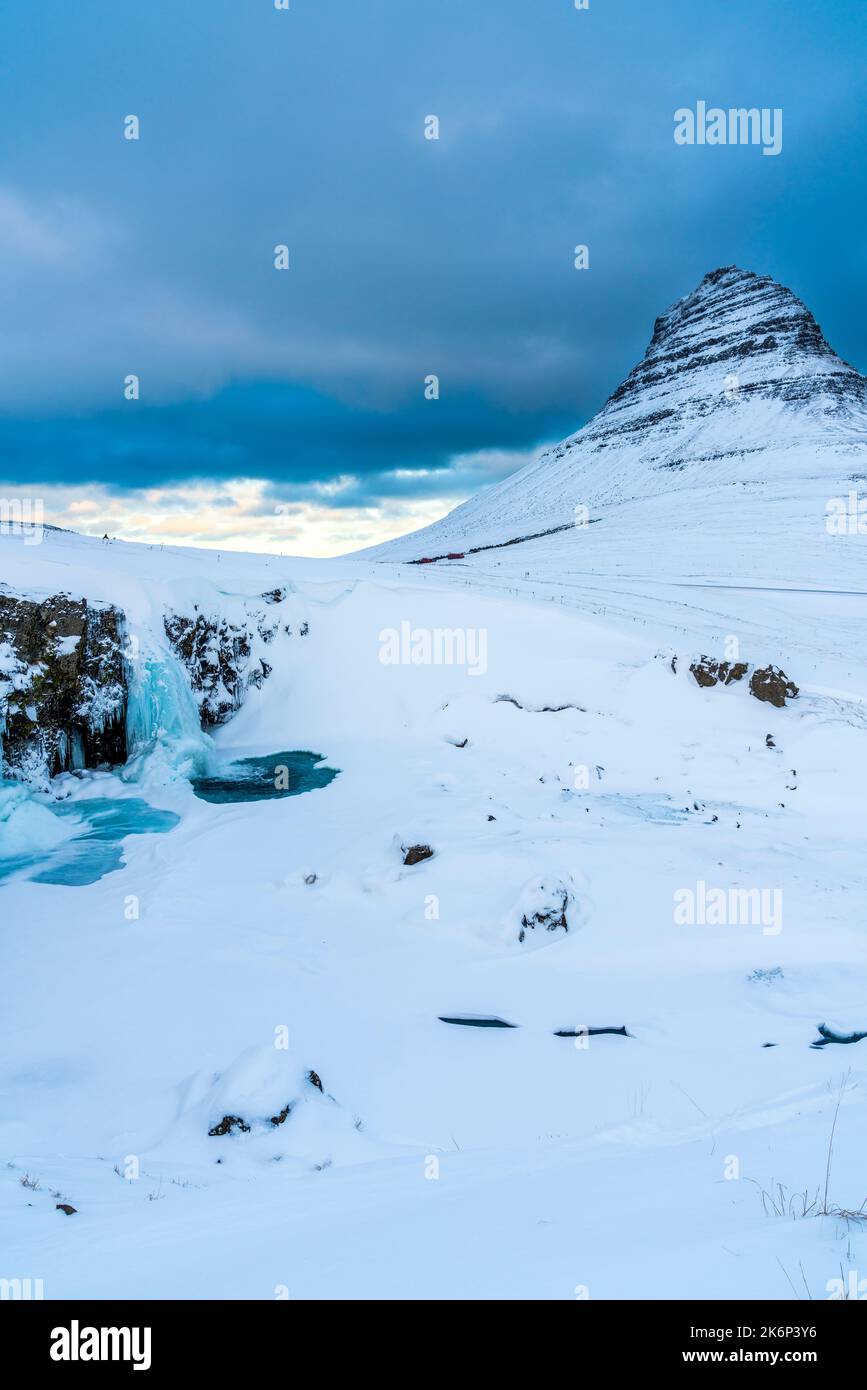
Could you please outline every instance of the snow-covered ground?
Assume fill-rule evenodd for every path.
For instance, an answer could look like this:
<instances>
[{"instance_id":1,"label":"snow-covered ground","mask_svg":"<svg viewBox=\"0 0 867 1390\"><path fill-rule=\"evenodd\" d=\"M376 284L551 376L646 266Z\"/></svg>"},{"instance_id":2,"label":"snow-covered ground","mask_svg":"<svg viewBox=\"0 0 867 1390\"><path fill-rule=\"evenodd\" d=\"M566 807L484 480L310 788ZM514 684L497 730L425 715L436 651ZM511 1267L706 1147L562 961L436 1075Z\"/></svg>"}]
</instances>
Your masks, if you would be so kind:
<instances>
[{"instance_id":1,"label":"snow-covered ground","mask_svg":"<svg viewBox=\"0 0 867 1390\"><path fill-rule=\"evenodd\" d=\"M775 1185L824 1200L829 1137L840 1097L827 1204L852 1210L865 1202L865 1043L810 1049L820 1022L846 1031L867 1029L863 815L867 762L862 536L836 538L839 561L822 583L826 539L818 517L816 561L785 543L796 505L775 511L780 529L737 554L684 538L654 497L622 506L659 507L657 527L595 525L456 562L416 568L381 557L317 562L128 546L48 531L39 547L0 537L0 579L17 593L81 595L121 605L142 653L161 648L163 609L235 613L280 585L293 630L269 646L270 676L215 737L219 748L253 754L310 748L341 773L327 788L283 800L227 806L200 802L166 756L146 759L135 782L99 774L62 779L75 796L135 795L181 816L175 830L126 840L124 868L85 888L12 881L1 887L0 1197L3 1277L43 1278L46 1297L469 1298L827 1297L827 1281L867 1268L862 1228L838 1215L776 1216L760 1195ZM745 682L701 690L687 668L700 653L720 657L734 636L743 662L781 665L801 691L783 710L753 699ZM699 886L758 890L768 910L751 924L679 924L675 903ZM453 629L468 638L473 665L384 663L404 623L413 634ZM565 896L568 931L520 925ZM496 1015L516 1028L459 1027L439 1021L458 1014ZM630 1036L555 1036L556 1030L625 1026ZM250 1131L208 1136L225 1114L243 1118ZM405 867L402 846L429 844L434 857ZM717 506L704 534L734 535Z\"/></svg>"},{"instance_id":2,"label":"snow-covered ground","mask_svg":"<svg viewBox=\"0 0 867 1390\"><path fill-rule=\"evenodd\" d=\"M140 800L180 818L173 828L123 839L124 866L83 887L34 882L31 864L1 886L0 1277L43 1279L46 1297L827 1298L837 1287L865 1291L865 1041L812 1046L824 1024L841 1036L867 1032L863 818L867 767L866 538L858 514L867 454L867 381L833 354L807 308L774 281L729 267L715 272L658 319L646 355L586 429L421 533L342 561L306 561L106 543L49 530L39 545L0 535L0 580L10 594L115 604L125 616L135 758L122 773L63 774L52 786L74 811L93 800ZM212 758L186 672L168 645L164 615L204 619L204 647L249 632L244 670L270 669L214 738L218 754L261 757L308 749L340 772L328 786L290 798L216 805L197 798L185 774ZM66 852L70 828L36 792L0 783L0 856ZM753 697L747 679L701 689L688 668L700 656L783 669L800 692L780 709ZM221 678L205 699L220 714L238 702ZM11 650L0 649L0 677L25 681Z\"/></svg>"}]
</instances>

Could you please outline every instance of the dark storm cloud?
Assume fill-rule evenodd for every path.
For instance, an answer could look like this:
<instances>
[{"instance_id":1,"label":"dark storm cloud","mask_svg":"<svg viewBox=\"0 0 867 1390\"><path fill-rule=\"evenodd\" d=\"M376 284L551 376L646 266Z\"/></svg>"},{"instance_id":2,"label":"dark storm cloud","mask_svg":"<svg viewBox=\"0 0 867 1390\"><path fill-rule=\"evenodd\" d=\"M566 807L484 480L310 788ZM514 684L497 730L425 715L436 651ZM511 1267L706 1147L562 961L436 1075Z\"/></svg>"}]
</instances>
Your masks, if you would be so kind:
<instances>
[{"instance_id":1,"label":"dark storm cloud","mask_svg":"<svg viewBox=\"0 0 867 1390\"><path fill-rule=\"evenodd\" d=\"M283 496L313 496L334 478L352 478L330 505L473 487L475 471L449 467L453 454L527 448L573 429L597 409L644 349L655 315L715 265L733 262L778 276L811 304L836 349L862 367L867 355L861 256L864 143L859 117L864 50L861 0L820 7L745 0L714 7L597 0L581 13L567 0L296 1L283 13L266 0L189 0L135 8L94 0L82 7L12 7L0 21L4 58L0 119L15 135L0 163L0 473L132 489L194 478L263 477ZM698 100L784 109L783 154L768 160L756 148L677 148L672 139L673 111ZM130 371L141 375L142 400L123 403L122 380ZM121 139L123 116L140 115L141 141ZM590 271L573 270L575 243L590 245ZM290 271L273 270L273 246L290 246ZM440 117L441 140L423 140L425 115ZM441 377L441 400L423 400L427 374Z\"/></svg>"}]
</instances>

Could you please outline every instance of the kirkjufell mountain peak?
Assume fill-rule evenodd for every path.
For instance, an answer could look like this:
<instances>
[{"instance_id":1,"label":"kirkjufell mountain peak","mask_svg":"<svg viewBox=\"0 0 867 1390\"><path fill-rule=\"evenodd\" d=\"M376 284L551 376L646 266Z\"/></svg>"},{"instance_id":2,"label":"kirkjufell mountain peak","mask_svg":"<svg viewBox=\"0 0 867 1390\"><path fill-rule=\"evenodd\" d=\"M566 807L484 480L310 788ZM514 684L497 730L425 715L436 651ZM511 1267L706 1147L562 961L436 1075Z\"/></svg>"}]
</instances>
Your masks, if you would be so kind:
<instances>
[{"instance_id":1,"label":"kirkjufell mountain peak","mask_svg":"<svg viewBox=\"0 0 867 1390\"><path fill-rule=\"evenodd\" d=\"M853 478L867 472L867 378L833 352L810 309L790 290L767 275L729 265L708 272L697 286L657 316L645 354L586 425L512 476L469 499L438 523L369 552L380 558L413 560L529 542L570 531L576 564L609 563L613 532L638 547L662 541L670 557L700 543L712 551L717 540L724 551L716 563L727 571L735 538L761 555L781 527L804 564L822 546L827 501L833 496L845 496ZM650 567L659 568L660 556L655 550ZM666 505L665 521L660 522L659 503Z\"/></svg>"},{"instance_id":2,"label":"kirkjufell mountain peak","mask_svg":"<svg viewBox=\"0 0 867 1390\"><path fill-rule=\"evenodd\" d=\"M794 293L768 276L730 266L709 272L695 288L658 317L645 356L609 400L608 406L656 388L671 394L686 386L696 398L707 397L710 409L715 405L715 374L736 376L739 389L745 396L769 393L782 400L799 401L827 395L823 405L833 407L834 398L864 398L867 380L833 353L812 313ZM732 390L723 390L725 400L734 400Z\"/></svg>"}]
</instances>

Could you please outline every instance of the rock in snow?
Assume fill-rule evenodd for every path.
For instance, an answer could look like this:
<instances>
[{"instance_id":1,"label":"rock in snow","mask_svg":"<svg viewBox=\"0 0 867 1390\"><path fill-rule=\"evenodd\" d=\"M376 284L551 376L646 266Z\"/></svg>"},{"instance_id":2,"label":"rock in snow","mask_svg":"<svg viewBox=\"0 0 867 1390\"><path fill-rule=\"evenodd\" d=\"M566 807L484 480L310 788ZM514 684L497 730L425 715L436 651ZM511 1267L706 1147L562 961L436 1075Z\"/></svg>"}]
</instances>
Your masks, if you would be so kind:
<instances>
[{"instance_id":1,"label":"rock in snow","mask_svg":"<svg viewBox=\"0 0 867 1390\"><path fill-rule=\"evenodd\" d=\"M125 618L119 609L62 594L40 601L0 593L0 761L6 773L41 782L64 771L122 763L126 757L125 713L127 696L124 669Z\"/></svg>"},{"instance_id":2,"label":"rock in snow","mask_svg":"<svg viewBox=\"0 0 867 1390\"><path fill-rule=\"evenodd\" d=\"M699 660L692 663L689 668L697 683L704 688L710 688L719 683L727 685L735 681L739 681L746 675L748 668L747 664L742 662L734 663L726 661L720 662L703 655Z\"/></svg>"},{"instance_id":3,"label":"rock in snow","mask_svg":"<svg viewBox=\"0 0 867 1390\"><path fill-rule=\"evenodd\" d=\"M798 688L781 669L769 665L767 668L754 670L750 680L750 693L761 701L768 702L781 709L788 699L796 698L799 692Z\"/></svg>"},{"instance_id":4,"label":"rock in snow","mask_svg":"<svg viewBox=\"0 0 867 1390\"><path fill-rule=\"evenodd\" d=\"M750 693L760 701L770 703L779 708L785 707L787 699L795 699L799 692L798 688L780 668L770 665L764 668L757 668L752 671L749 684ZM748 663L741 662L717 661L703 655L698 661L694 661L689 668L697 683L704 688L711 688L718 684L728 685L743 679L750 669Z\"/></svg>"},{"instance_id":5,"label":"rock in snow","mask_svg":"<svg viewBox=\"0 0 867 1390\"><path fill-rule=\"evenodd\" d=\"M423 861L433 857L434 851L429 845L423 844L415 844L408 847L404 847L404 865L409 866L414 866Z\"/></svg>"},{"instance_id":6,"label":"rock in snow","mask_svg":"<svg viewBox=\"0 0 867 1390\"><path fill-rule=\"evenodd\" d=\"M255 658L252 651L252 635L248 626L231 622L220 615L208 616L197 610L193 616L175 613L167 614L164 621L166 634L175 653L186 669L205 727L212 727L224 723L236 714L250 685L258 688L271 672L271 665L261 657ZM267 643L273 640L279 624L260 621L257 625L258 636Z\"/></svg>"}]
</instances>

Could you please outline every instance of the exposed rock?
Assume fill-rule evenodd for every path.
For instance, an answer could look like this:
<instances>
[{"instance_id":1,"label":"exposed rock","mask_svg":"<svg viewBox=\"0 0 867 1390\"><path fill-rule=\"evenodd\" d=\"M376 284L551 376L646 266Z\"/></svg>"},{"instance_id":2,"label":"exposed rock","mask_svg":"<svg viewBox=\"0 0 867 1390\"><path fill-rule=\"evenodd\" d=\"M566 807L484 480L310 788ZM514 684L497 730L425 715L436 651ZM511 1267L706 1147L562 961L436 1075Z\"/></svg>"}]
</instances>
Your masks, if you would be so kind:
<instances>
[{"instance_id":1,"label":"exposed rock","mask_svg":"<svg viewBox=\"0 0 867 1390\"><path fill-rule=\"evenodd\" d=\"M115 606L94 604L62 594L38 601L2 594L0 598L0 751L7 773L42 782L63 771L124 763L127 755L126 728L127 686L124 655L125 615Z\"/></svg>"},{"instance_id":2,"label":"exposed rock","mask_svg":"<svg viewBox=\"0 0 867 1390\"><path fill-rule=\"evenodd\" d=\"M749 684L750 693L758 699L782 708L788 699L796 698L799 690L780 668L770 665L764 668L753 669ZM700 659L691 663L690 670L698 684L705 689L720 684L728 685L744 678L750 668L747 663L719 661L703 655Z\"/></svg>"},{"instance_id":3,"label":"exposed rock","mask_svg":"<svg viewBox=\"0 0 867 1390\"><path fill-rule=\"evenodd\" d=\"M569 891L565 887L561 887L548 895L541 906L531 913L524 912L521 919L521 927L518 937L519 942L524 943L527 931L540 927L549 932L553 932L561 929L568 933L568 924L566 912L570 899Z\"/></svg>"},{"instance_id":4,"label":"exposed rock","mask_svg":"<svg viewBox=\"0 0 867 1390\"><path fill-rule=\"evenodd\" d=\"M751 982L769 985L776 983L784 979L784 974L781 967L777 966L770 968L755 968L746 979Z\"/></svg>"},{"instance_id":5,"label":"exposed rock","mask_svg":"<svg viewBox=\"0 0 867 1390\"><path fill-rule=\"evenodd\" d=\"M283 1124L291 1112L292 1108L292 1104L288 1103L276 1115L271 1117L270 1122L273 1126L278 1126Z\"/></svg>"},{"instance_id":6,"label":"exposed rock","mask_svg":"<svg viewBox=\"0 0 867 1390\"><path fill-rule=\"evenodd\" d=\"M702 656L699 661L691 664L690 669L697 683L703 688L710 688L717 684L718 676L718 663L706 657Z\"/></svg>"},{"instance_id":7,"label":"exposed rock","mask_svg":"<svg viewBox=\"0 0 867 1390\"><path fill-rule=\"evenodd\" d=\"M537 713L542 712L552 712L556 713L573 710L586 714L586 708L572 703L567 703L554 706L546 705L540 706L524 705L513 696L506 694L502 694L496 697L494 703L509 703L521 710Z\"/></svg>"},{"instance_id":8,"label":"exposed rock","mask_svg":"<svg viewBox=\"0 0 867 1390\"><path fill-rule=\"evenodd\" d=\"M626 434L643 437L656 434L654 442L659 452L667 435L675 435L688 423L732 403L702 393L710 370L718 377L734 372L745 379L741 394L794 403L825 391L830 398L865 402L865 381L853 368L835 357L812 314L792 292L769 277L729 266L708 273L697 288L656 319L652 339L644 356L583 433L598 442Z\"/></svg>"},{"instance_id":9,"label":"exposed rock","mask_svg":"<svg viewBox=\"0 0 867 1390\"><path fill-rule=\"evenodd\" d=\"M310 1070L307 1074L307 1081L321 1092L323 1092L323 1084L318 1074L314 1070Z\"/></svg>"},{"instance_id":10,"label":"exposed rock","mask_svg":"<svg viewBox=\"0 0 867 1390\"><path fill-rule=\"evenodd\" d=\"M408 847L403 846L404 858L404 865L409 866L415 865L433 856L434 852L430 846L425 844L418 844Z\"/></svg>"},{"instance_id":11,"label":"exposed rock","mask_svg":"<svg viewBox=\"0 0 867 1390\"><path fill-rule=\"evenodd\" d=\"M761 701L768 702L779 708L784 707L787 699L795 699L799 692L798 687L790 680L780 668L769 665L768 667L754 670L750 680L750 693Z\"/></svg>"},{"instance_id":12,"label":"exposed rock","mask_svg":"<svg viewBox=\"0 0 867 1390\"><path fill-rule=\"evenodd\" d=\"M485 1028L514 1028L518 1026L497 1016L488 1016L464 1014L452 1016L438 1016L440 1021L452 1025Z\"/></svg>"},{"instance_id":13,"label":"exposed rock","mask_svg":"<svg viewBox=\"0 0 867 1390\"><path fill-rule=\"evenodd\" d=\"M43 784L61 772L124 764L128 755L126 719L129 693L125 615L119 608L61 594L39 601L0 592L0 761L6 774ZM221 616L208 617L195 608L192 616L170 612L164 619L166 633L190 680L204 727L225 722L239 707L249 686L259 687L273 668L259 653L277 634L279 624L266 618L264 611L250 612L247 623L232 622ZM269 601L280 602L275 589Z\"/></svg>"},{"instance_id":14,"label":"exposed rock","mask_svg":"<svg viewBox=\"0 0 867 1390\"><path fill-rule=\"evenodd\" d=\"M709 688L719 683L727 685L733 682L741 680L747 674L748 664L740 662L734 663L726 661L719 662L712 658L703 655L699 660L690 664L690 670L699 685L704 688Z\"/></svg>"},{"instance_id":15,"label":"exposed rock","mask_svg":"<svg viewBox=\"0 0 867 1390\"><path fill-rule=\"evenodd\" d=\"M223 1136L231 1134L235 1128L239 1129L241 1133L250 1133L250 1126L243 1121L240 1117L232 1115L225 1115L221 1121L207 1132L210 1137Z\"/></svg>"},{"instance_id":16,"label":"exposed rock","mask_svg":"<svg viewBox=\"0 0 867 1390\"><path fill-rule=\"evenodd\" d=\"M266 643L272 641L279 624L266 622L264 616L252 617L250 625L236 624L219 615L207 616L196 608L194 617L173 613L167 614L164 619L165 630L174 651L187 670L193 692L199 706L203 726L211 727L227 722L239 708L250 685L258 689L271 672L271 665L253 653L255 635Z\"/></svg>"},{"instance_id":17,"label":"exposed rock","mask_svg":"<svg viewBox=\"0 0 867 1390\"><path fill-rule=\"evenodd\" d=\"M554 1036L561 1037L572 1037L614 1035L628 1037L632 1036L625 1026L609 1026L563 1029L555 1030Z\"/></svg>"},{"instance_id":18,"label":"exposed rock","mask_svg":"<svg viewBox=\"0 0 867 1390\"><path fill-rule=\"evenodd\" d=\"M816 1027L821 1037L810 1044L813 1049L818 1049L830 1044L838 1044L845 1045L857 1043L867 1038L867 1031L854 1031L850 1033L841 1033L828 1027L824 1024L820 1024Z\"/></svg>"},{"instance_id":19,"label":"exposed rock","mask_svg":"<svg viewBox=\"0 0 867 1390\"><path fill-rule=\"evenodd\" d=\"M55 1209L62 1211L65 1214L69 1216L77 1213L77 1209L67 1203L57 1203Z\"/></svg>"}]
</instances>

